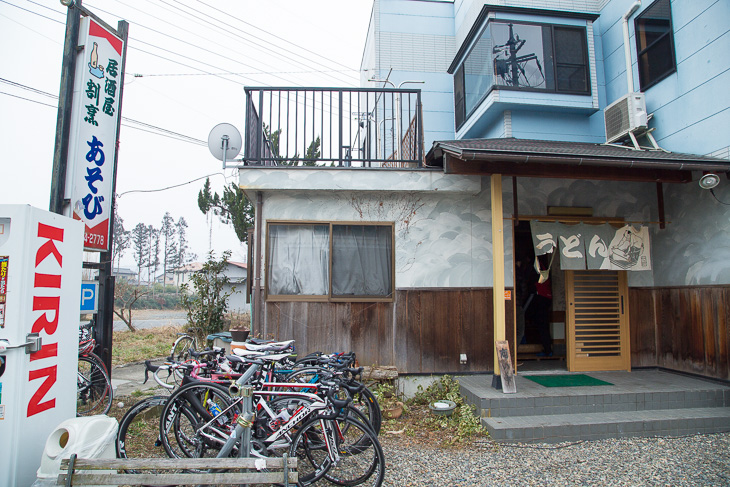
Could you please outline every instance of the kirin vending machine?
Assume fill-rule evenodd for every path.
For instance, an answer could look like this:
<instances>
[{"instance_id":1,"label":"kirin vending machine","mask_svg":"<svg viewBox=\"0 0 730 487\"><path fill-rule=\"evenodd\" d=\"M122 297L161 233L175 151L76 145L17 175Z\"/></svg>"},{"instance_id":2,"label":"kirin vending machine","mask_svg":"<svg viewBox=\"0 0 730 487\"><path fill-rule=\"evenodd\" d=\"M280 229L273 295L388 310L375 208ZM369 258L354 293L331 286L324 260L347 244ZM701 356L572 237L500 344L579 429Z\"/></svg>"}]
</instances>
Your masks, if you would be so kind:
<instances>
[{"instance_id":1,"label":"kirin vending machine","mask_svg":"<svg viewBox=\"0 0 730 487\"><path fill-rule=\"evenodd\" d=\"M78 338L84 225L67 217L24 205L0 205L0 485L29 486L34 482L48 436L62 421L75 417L76 407Z\"/></svg>"}]
</instances>

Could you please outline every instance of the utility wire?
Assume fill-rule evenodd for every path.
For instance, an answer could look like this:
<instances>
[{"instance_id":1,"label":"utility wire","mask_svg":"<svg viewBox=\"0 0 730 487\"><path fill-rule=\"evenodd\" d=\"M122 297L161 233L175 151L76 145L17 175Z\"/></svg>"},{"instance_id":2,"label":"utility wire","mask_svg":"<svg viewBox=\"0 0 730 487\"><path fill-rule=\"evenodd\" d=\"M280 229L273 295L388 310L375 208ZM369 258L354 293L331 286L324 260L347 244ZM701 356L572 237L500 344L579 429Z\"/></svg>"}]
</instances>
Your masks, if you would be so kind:
<instances>
[{"instance_id":1,"label":"utility wire","mask_svg":"<svg viewBox=\"0 0 730 487\"><path fill-rule=\"evenodd\" d=\"M201 23L210 24L216 29L230 34L238 41L243 41L241 35L248 35L264 42L261 38L247 33L234 25L218 19L216 19L218 23L211 22L205 18L210 17L207 13L189 6L180 2L173 5L164 0L159 0L160 2L173 7L178 14L183 13L193 18L196 22ZM260 48L265 52L272 54L298 65L308 66L298 58L279 53L278 51L272 50L272 47L282 50L279 46L271 45L265 45L249 40L245 40L250 43ZM201 15L199 16L186 11L180 10L180 5ZM220 26L224 25L234 30L228 31ZM323 67L328 67L313 60L309 60ZM341 79L334 77L333 78L341 82L346 82ZM228 15L226 16L239 20L238 18ZM349 84L353 84L353 81L345 81Z\"/></svg>"},{"instance_id":2,"label":"utility wire","mask_svg":"<svg viewBox=\"0 0 730 487\"><path fill-rule=\"evenodd\" d=\"M207 142L202 140L179 133L150 124L122 116L122 125L147 132L202 146L207 146ZM51 98L57 98L56 95L25 85L2 78L0 78L0 82L41 95ZM1 91L0 93L5 95L57 109L58 106L27 98ZM138 127L130 124L142 125Z\"/></svg>"},{"instance_id":3,"label":"utility wire","mask_svg":"<svg viewBox=\"0 0 730 487\"><path fill-rule=\"evenodd\" d=\"M328 58L309 49L303 47L273 33L267 31L259 27L244 20L234 16L200 0L198 2L212 9L221 13L227 17L230 17L249 26L261 31L292 46L326 60L334 64L345 68L349 71L355 72L358 71L335 60ZM326 67L324 64L316 63L322 66ZM357 79L357 76L351 75L353 78Z\"/></svg>"},{"instance_id":4,"label":"utility wire","mask_svg":"<svg viewBox=\"0 0 730 487\"><path fill-rule=\"evenodd\" d=\"M130 36L129 48L179 65L185 67L199 71L206 75L212 75L244 87L245 83L238 82L214 73L208 72L201 68L189 65L177 60L166 57L146 50L138 47L134 44L137 42L165 51L196 63L207 65L220 71L224 71L220 67L201 61L169 49L162 48L155 44L149 43L136 37ZM7 4L25 11L31 14L39 16L63 25L65 25L65 22L51 18L34 11L23 8L13 4ZM122 16L112 13L94 6L94 9L122 19ZM166 36L165 34L150 28L154 32ZM236 74L229 71L225 74L234 75ZM257 83L262 84L259 80L251 80ZM64 15L60 12L54 11L60 15ZM7 0L0 0L6 4Z\"/></svg>"},{"instance_id":5,"label":"utility wire","mask_svg":"<svg viewBox=\"0 0 730 487\"><path fill-rule=\"evenodd\" d=\"M127 191L117 194L117 198L121 198L121 196L132 193L149 193L165 191L171 189L186 185L212 176L221 175L226 178L225 174L220 172L216 173L212 173L192 180L177 184L162 188L155 189L139 190L131 190Z\"/></svg>"},{"instance_id":6,"label":"utility wire","mask_svg":"<svg viewBox=\"0 0 730 487\"><path fill-rule=\"evenodd\" d=\"M47 19L61 24L65 26L65 22L54 19L37 12L35 12L11 3L9 3L5 0L0 0L1 1L6 4L27 12Z\"/></svg>"},{"instance_id":7,"label":"utility wire","mask_svg":"<svg viewBox=\"0 0 730 487\"><path fill-rule=\"evenodd\" d=\"M207 73L159 73L155 74L149 73L126 73L137 78L154 77L173 77L196 76L221 75L245 75L268 74L309 74L320 73L324 72L315 70L313 71L278 71L274 72L270 71L244 72L233 73L231 72ZM344 70L331 70L325 72L344 72Z\"/></svg>"},{"instance_id":8,"label":"utility wire","mask_svg":"<svg viewBox=\"0 0 730 487\"><path fill-rule=\"evenodd\" d=\"M193 43L147 26L137 21L132 25L145 29L183 44L196 48L224 59L227 61L239 64L246 67L255 69L255 67L231 57L225 56L215 51L202 47L202 45ZM159 49L166 52L172 53L189 60L212 66L214 66L169 49L162 48L158 45L143 41L136 37L129 37L134 41ZM121 17L111 12L102 9L98 7L94 7L94 9L115 17ZM166 21L146 12L147 15L161 22ZM239 74L224 70L224 74L240 76ZM278 76L278 78L288 82L292 81ZM122 2L118 2L133 9L134 8ZM261 84L261 81L252 79L252 81Z\"/></svg>"}]
</instances>

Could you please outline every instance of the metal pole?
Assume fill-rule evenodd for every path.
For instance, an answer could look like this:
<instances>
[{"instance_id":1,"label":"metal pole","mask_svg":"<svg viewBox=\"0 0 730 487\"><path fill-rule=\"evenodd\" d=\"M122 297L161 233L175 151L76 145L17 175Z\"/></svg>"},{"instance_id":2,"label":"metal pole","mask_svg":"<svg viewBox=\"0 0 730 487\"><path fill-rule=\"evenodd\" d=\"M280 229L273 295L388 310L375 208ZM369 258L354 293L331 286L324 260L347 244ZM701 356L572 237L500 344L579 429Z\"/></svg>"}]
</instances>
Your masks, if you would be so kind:
<instances>
[{"instance_id":1,"label":"metal pole","mask_svg":"<svg viewBox=\"0 0 730 487\"><path fill-rule=\"evenodd\" d=\"M81 0L77 0L76 4L69 6L67 12L66 31L62 67L54 151L49 211L59 214L63 214L64 206L69 137L71 121L71 114L73 99L73 89L75 78L75 71L80 23L81 16L80 11Z\"/></svg>"},{"instance_id":2,"label":"metal pole","mask_svg":"<svg viewBox=\"0 0 730 487\"><path fill-rule=\"evenodd\" d=\"M239 447L238 458L247 458L251 456L251 428L254 420L252 396L253 388L250 386L245 386L241 388L242 406L241 414L238 416L237 425L242 428L241 435L241 442ZM246 486L250 484L242 484Z\"/></svg>"}]
</instances>

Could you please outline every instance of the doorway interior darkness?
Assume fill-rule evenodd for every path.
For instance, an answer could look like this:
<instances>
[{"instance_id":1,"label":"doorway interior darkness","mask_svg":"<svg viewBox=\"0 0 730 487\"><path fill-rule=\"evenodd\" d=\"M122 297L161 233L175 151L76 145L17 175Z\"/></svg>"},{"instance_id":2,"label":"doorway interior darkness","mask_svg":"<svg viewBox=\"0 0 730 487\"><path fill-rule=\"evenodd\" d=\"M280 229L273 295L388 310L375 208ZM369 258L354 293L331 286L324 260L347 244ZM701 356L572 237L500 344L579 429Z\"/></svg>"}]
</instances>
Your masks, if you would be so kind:
<instances>
[{"instance_id":1,"label":"doorway interior darkness","mask_svg":"<svg viewBox=\"0 0 730 487\"><path fill-rule=\"evenodd\" d=\"M550 273L553 297L551 310L549 311L553 353L552 357L544 357L538 356L543 350L540 339L540 334L534 319L531 319L529 295L535 292L535 285L538 275L535 269L535 258L530 221L524 220L517 222L514 228L514 284L516 303L521 304L527 304L524 337L517 347L517 366L523 370L544 369L566 369L565 326L565 308L564 274L560 267L558 258L553 260ZM545 270L550 259L541 256L541 268ZM518 313L520 308L516 307Z\"/></svg>"}]
</instances>

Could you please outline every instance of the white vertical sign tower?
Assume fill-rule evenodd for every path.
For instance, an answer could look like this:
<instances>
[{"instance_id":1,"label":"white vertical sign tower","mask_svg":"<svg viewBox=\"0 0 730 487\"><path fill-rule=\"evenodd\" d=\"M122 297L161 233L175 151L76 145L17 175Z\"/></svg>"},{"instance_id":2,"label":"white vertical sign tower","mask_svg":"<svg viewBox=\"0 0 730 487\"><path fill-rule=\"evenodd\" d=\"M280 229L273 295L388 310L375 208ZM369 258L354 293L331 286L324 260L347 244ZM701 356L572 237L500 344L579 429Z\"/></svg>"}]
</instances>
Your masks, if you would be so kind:
<instances>
[{"instance_id":1,"label":"white vertical sign tower","mask_svg":"<svg viewBox=\"0 0 730 487\"><path fill-rule=\"evenodd\" d=\"M91 17L82 17L78 43L84 47L76 62L76 69L68 151L68 174L65 193L70 200L69 217L85 222L84 248L88 250L105 251L110 248L109 231L113 197L113 187L117 137L117 124L119 115L121 91L123 40Z\"/></svg>"}]
</instances>

